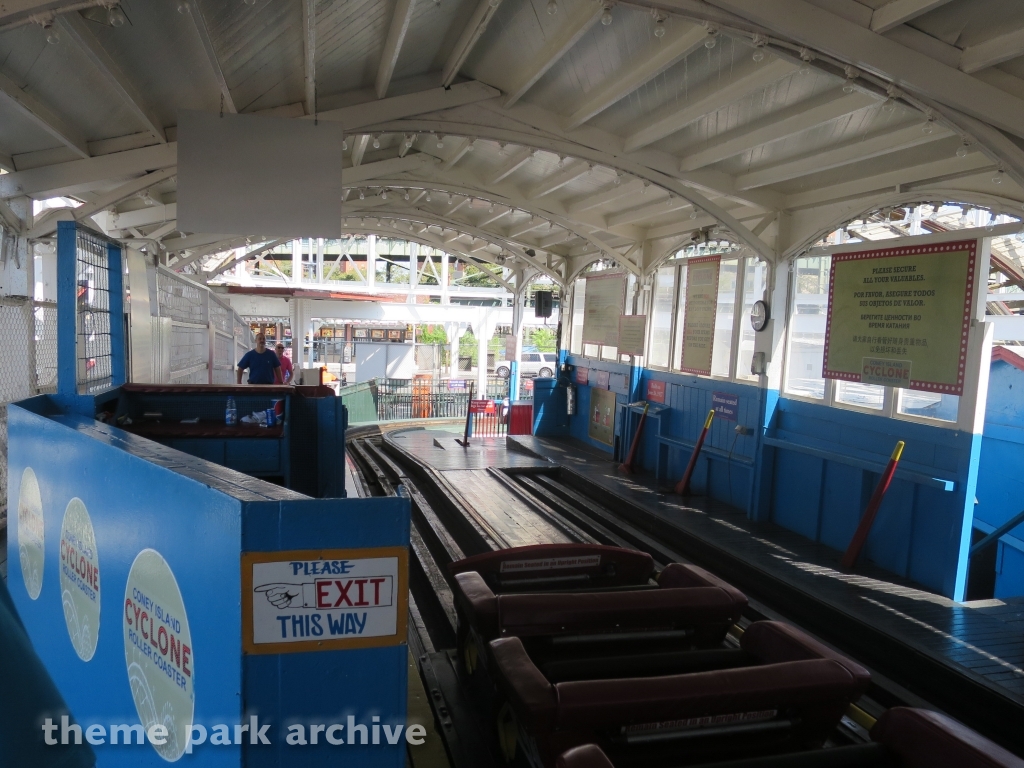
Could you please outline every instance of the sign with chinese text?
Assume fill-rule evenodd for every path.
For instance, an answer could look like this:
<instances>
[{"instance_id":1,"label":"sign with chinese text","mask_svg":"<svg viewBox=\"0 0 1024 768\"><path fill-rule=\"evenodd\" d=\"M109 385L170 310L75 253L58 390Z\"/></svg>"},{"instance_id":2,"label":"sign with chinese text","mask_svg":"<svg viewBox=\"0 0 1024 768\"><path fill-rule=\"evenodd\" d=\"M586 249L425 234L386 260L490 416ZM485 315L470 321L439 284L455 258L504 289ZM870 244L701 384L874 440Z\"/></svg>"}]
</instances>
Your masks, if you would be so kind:
<instances>
[{"instance_id":1,"label":"sign with chinese text","mask_svg":"<svg viewBox=\"0 0 1024 768\"><path fill-rule=\"evenodd\" d=\"M962 394L978 241L969 240L833 254L829 290L829 307L824 350L823 377L958 395Z\"/></svg>"}]
</instances>

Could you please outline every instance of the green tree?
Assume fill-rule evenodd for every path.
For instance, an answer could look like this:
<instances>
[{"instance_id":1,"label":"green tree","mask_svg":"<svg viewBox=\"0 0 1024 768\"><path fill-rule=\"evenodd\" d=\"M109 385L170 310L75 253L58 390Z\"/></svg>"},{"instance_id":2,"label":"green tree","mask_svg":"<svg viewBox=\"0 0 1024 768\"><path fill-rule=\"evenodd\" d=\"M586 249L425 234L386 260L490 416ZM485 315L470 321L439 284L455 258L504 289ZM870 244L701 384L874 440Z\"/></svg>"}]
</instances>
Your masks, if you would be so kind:
<instances>
[{"instance_id":1,"label":"green tree","mask_svg":"<svg viewBox=\"0 0 1024 768\"><path fill-rule=\"evenodd\" d=\"M439 325L429 325L422 328L419 333L419 342L424 344L445 345L449 342L443 326Z\"/></svg>"},{"instance_id":2,"label":"green tree","mask_svg":"<svg viewBox=\"0 0 1024 768\"><path fill-rule=\"evenodd\" d=\"M544 327L540 327L532 330L530 334L530 339L529 344L536 347L540 352L554 352L556 349L556 335L554 330Z\"/></svg>"}]
</instances>

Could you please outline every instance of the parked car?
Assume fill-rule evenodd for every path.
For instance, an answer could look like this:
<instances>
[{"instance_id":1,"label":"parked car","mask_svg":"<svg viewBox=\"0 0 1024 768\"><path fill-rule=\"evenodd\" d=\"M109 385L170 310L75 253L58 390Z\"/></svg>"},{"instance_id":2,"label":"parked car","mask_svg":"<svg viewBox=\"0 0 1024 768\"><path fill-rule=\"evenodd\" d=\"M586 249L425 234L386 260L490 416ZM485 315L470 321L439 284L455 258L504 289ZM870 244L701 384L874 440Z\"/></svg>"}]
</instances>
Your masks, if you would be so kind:
<instances>
[{"instance_id":1,"label":"parked car","mask_svg":"<svg viewBox=\"0 0 1024 768\"><path fill-rule=\"evenodd\" d=\"M552 377L557 365L557 353L523 352L521 356L520 375L531 376ZM500 363L495 372L499 377L506 378L510 377L510 364L508 360Z\"/></svg>"}]
</instances>

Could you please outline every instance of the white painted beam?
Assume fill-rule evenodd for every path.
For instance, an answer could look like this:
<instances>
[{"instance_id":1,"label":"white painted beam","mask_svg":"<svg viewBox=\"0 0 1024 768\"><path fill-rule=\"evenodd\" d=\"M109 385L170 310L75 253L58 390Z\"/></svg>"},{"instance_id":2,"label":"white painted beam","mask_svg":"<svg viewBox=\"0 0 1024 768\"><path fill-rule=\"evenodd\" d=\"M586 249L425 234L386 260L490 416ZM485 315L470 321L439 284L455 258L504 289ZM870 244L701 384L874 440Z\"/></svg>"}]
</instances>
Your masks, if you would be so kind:
<instances>
[{"instance_id":1,"label":"white painted beam","mask_svg":"<svg viewBox=\"0 0 1024 768\"><path fill-rule=\"evenodd\" d=\"M743 190L774 184L826 170L856 163L872 158L899 151L949 137L950 132L936 127L930 135L923 132L921 122L865 137L795 159L771 165L737 177L736 188Z\"/></svg>"},{"instance_id":2,"label":"white painted beam","mask_svg":"<svg viewBox=\"0 0 1024 768\"><path fill-rule=\"evenodd\" d=\"M236 113L237 110L224 74L207 25L200 6L197 2L188 2L187 6L189 15L199 36L215 79L218 85L223 101L223 108L225 112Z\"/></svg>"},{"instance_id":3,"label":"white painted beam","mask_svg":"<svg viewBox=\"0 0 1024 768\"><path fill-rule=\"evenodd\" d=\"M184 267L215 254L247 245L248 238L243 236L237 236L232 238L213 243L213 244L196 250L183 258L179 258L169 266L176 271L180 271Z\"/></svg>"},{"instance_id":4,"label":"white painted beam","mask_svg":"<svg viewBox=\"0 0 1024 768\"><path fill-rule=\"evenodd\" d=\"M316 100L316 72L315 68L316 56L315 46L316 38L316 15L315 10L316 0L300 0L302 7L303 33L305 114L313 115L317 109Z\"/></svg>"},{"instance_id":5,"label":"white painted beam","mask_svg":"<svg viewBox=\"0 0 1024 768\"><path fill-rule=\"evenodd\" d=\"M916 18L948 3L951 0L891 0L891 1L877 9L872 13L870 25L871 30L880 34Z\"/></svg>"},{"instance_id":6,"label":"white painted beam","mask_svg":"<svg viewBox=\"0 0 1024 768\"><path fill-rule=\"evenodd\" d=\"M83 158L88 158L90 154L87 147L85 135L34 96L21 89L13 79L0 71L0 94L27 117L53 137Z\"/></svg>"},{"instance_id":7,"label":"white painted beam","mask_svg":"<svg viewBox=\"0 0 1024 768\"><path fill-rule=\"evenodd\" d=\"M143 128L151 132L162 143L166 142L165 132L159 118L137 88L102 46L79 13L71 12L57 17L57 23L70 40L74 41L104 79L117 93L120 98L136 116Z\"/></svg>"},{"instance_id":8,"label":"white painted beam","mask_svg":"<svg viewBox=\"0 0 1024 768\"><path fill-rule=\"evenodd\" d=\"M657 201L648 201L641 205L630 208L623 211L607 215L605 219L606 228L610 228L646 220L662 215L692 207L688 201L677 197L663 198Z\"/></svg>"},{"instance_id":9,"label":"white painted beam","mask_svg":"<svg viewBox=\"0 0 1024 768\"><path fill-rule=\"evenodd\" d=\"M554 192L589 172L591 168L590 164L580 159L571 163L563 169L553 174L529 191L526 196L528 200L534 200Z\"/></svg>"},{"instance_id":10,"label":"white painted beam","mask_svg":"<svg viewBox=\"0 0 1024 768\"><path fill-rule=\"evenodd\" d=\"M353 147L351 155L352 166L356 167L361 165L370 138L370 134L361 134L353 138Z\"/></svg>"},{"instance_id":11,"label":"white painted beam","mask_svg":"<svg viewBox=\"0 0 1024 768\"><path fill-rule=\"evenodd\" d=\"M176 174L176 166L151 173L128 182L105 194L100 196L94 200L71 210L74 220L81 221L142 191L146 190ZM32 228L26 235L30 239L36 239L52 234L57 228L57 216L50 218L45 218Z\"/></svg>"},{"instance_id":12,"label":"white painted beam","mask_svg":"<svg viewBox=\"0 0 1024 768\"><path fill-rule=\"evenodd\" d=\"M441 167L441 171L449 171L463 158L465 154L472 150L475 139L468 137L463 137L458 143L452 153L444 162Z\"/></svg>"},{"instance_id":13,"label":"white painted beam","mask_svg":"<svg viewBox=\"0 0 1024 768\"><path fill-rule=\"evenodd\" d=\"M514 151L511 155L488 179L488 185L492 186L502 181L528 162L535 155L536 150L528 147L523 147Z\"/></svg>"},{"instance_id":14,"label":"white painted beam","mask_svg":"<svg viewBox=\"0 0 1024 768\"><path fill-rule=\"evenodd\" d=\"M375 84L375 89L378 99L382 99L386 96L401 50L412 17L415 0L397 0L395 6L378 69Z\"/></svg>"},{"instance_id":15,"label":"white painted beam","mask_svg":"<svg viewBox=\"0 0 1024 768\"><path fill-rule=\"evenodd\" d=\"M433 88L323 112L319 114L319 119L341 122L347 132L434 111L449 109L501 96L499 90L477 81L469 81L452 85L448 88Z\"/></svg>"},{"instance_id":16,"label":"white painted beam","mask_svg":"<svg viewBox=\"0 0 1024 768\"><path fill-rule=\"evenodd\" d=\"M442 73L442 82L445 87L450 86L481 36L502 0L479 0L477 6L458 39L445 64Z\"/></svg>"},{"instance_id":17,"label":"white painted beam","mask_svg":"<svg viewBox=\"0 0 1024 768\"><path fill-rule=\"evenodd\" d=\"M122 178L176 165L177 159L177 143L169 143L63 163L0 175L0 198L5 198L24 195L40 199L68 194L81 187L111 179Z\"/></svg>"},{"instance_id":18,"label":"white painted beam","mask_svg":"<svg viewBox=\"0 0 1024 768\"><path fill-rule=\"evenodd\" d=\"M511 227L507 236L513 239L518 238L525 234L549 225L550 221L537 217L532 217L529 221Z\"/></svg>"},{"instance_id":19,"label":"white painted beam","mask_svg":"<svg viewBox=\"0 0 1024 768\"><path fill-rule=\"evenodd\" d=\"M595 89L567 120L565 127L570 130L578 127L623 98L670 67L678 61L703 45L708 32L702 27L688 26L670 40L663 38L652 47L649 54L640 58L637 62Z\"/></svg>"},{"instance_id":20,"label":"white painted beam","mask_svg":"<svg viewBox=\"0 0 1024 768\"><path fill-rule=\"evenodd\" d=\"M176 203L171 203L144 207L139 209L115 214L116 221L112 219L110 223L110 229L126 229L130 227L143 227L158 223L176 220Z\"/></svg>"},{"instance_id":21,"label":"white painted beam","mask_svg":"<svg viewBox=\"0 0 1024 768\"><path fill-rule=\"evenodd\" d=\"M742 153L750 149L797 134L813 127L877 103L877 98L858 91L848 94L837 88L786 108L746 125L714 137L699 150L688 154L680 163L681 172L690 172Z\"/></svg>"},{"instance_id":22,"label":"white painted beam","mask_svg":"<svg viewBox=\"0 0 1024 768\"><path fill-rule=\"evenodd\" d=\"M1012 96L980 80L820 8L805 0L706 0L712 5L737 14L772 31L837 59L896 82L908 92L917 93L959 110L1017 136L1024 137L1024 100Z\"/></svg>"},{"instance_id":23,"label":"white painted beam","mask_svg":"<svg viewBox=\"0 0 1024 768\"><path fill-rule=\"evenodd\" d=\"M543 48L526 62L523 70L515 80L516 84L509 91L504 102L504 107L510 107L517 101L573 47L601 16L604 9L602 3L587 3L577 7L575 12L553 36L547 40Z\"/></svg>"},{"instance_id":24,"label":"white painted beam","mask_svg":"<svg viewBox=\"0 0 1024 768\"><path fill-rule=\"evenodd\" d=\"M796 72L796 67L791 63L782 59L775 59L759 66L725 85L716 85L706 96L680 108L674 108L659 117L644 119L644 126L627 137L624 148L625 152L633 152L681 130L702 117L717 111L747 95Z\"/></svg>"},{"instance_id":25,"label":"white painted beam","mask_svg":"<svg viewBox=\"0 0 1024 768\"><path fill-rule=\"evenodd\" d=\"M488 214L478 225L481 230L498 220L511 213L512 209L506 208L492 214Z\"/></svg>"},{"instance_id":26,"label":"white painted beam","mask_svg":"<svg viewBox=\"0 0 1024 768\"><path fill-rule=\"evenodd\" d=\"M438 164L437 159L422 153L416 153L400 158L396 157L376 162L343 169L342 174L342 185L348 187L366 182L371 179L378 178L394 174L420 169L425 166Z\"/></svg>"},{"instance_id":27,"label":"white painted beam","mask_svg":"<svg viewBox=\"0 0 1024 768\"><path fill-rule=\"evenodd\" d=\"M833 201L869 194L887 189L893 190L898 186L904 186L950 175L979 172L995 166L983 153L976 151L964 158L954 157L934 161L917 166L891 171L830 186L798 193L790 196L786 200L788 208L814 207L828 204Z\"/></svg>"},{"instance_id":28,"label":"white painted beam","mask_svg":"<svg viewBox=\"0 0 1024 768\"><path fill-rule=\"evenodd\" d=\"M16 169L11 153L0 148L0 169L12 174Z\"/></svg>"},{"instance_id":29,"label":"white painted beam","mask_svg":"<svg viewBox=\"0 0 1024 768\"><path fill-rule=\"evenodd\" d=\"M1024 28L1013 30L987 41L965 48L961 57L959 69L966 73L972 73L1024 55Z\"/></svg>"},{"instance_id":30,"label":"white painted beam","mask_svg":"<svg viewBox=\"0 0 1024 768\"><path fill-rule=\"evenodd\" d=\"M637 178L627 182L614 185L609 189L580 198L570 203L567 207L568 214L579 214L622 198L639 192L643 185Z\"/></svg>"},{"instance_id":31,"label":"white painted beam","mask_svg":"<svg viewBox=\"0 0 1024 768\"><path fill-rule=\"evenodd\" d=\"M168 222L162 226L148 233L147 237L151 239L159 241L164 237L177 229L177 219Z\"/></svg>"},{"instance_id":32,"label":"white painted beam","mask_svg":"<svg viewBox=\"0 0 1024 768\"><path fill-rule=\"evenodd\" d=\"M215 277L232 268L237 264L269 251L290 240L287 238L272 241L261 245L245 253L240 256L228 259L217 267L211 272L204 276L208 279Z\"/></svg>"}]
</instances>

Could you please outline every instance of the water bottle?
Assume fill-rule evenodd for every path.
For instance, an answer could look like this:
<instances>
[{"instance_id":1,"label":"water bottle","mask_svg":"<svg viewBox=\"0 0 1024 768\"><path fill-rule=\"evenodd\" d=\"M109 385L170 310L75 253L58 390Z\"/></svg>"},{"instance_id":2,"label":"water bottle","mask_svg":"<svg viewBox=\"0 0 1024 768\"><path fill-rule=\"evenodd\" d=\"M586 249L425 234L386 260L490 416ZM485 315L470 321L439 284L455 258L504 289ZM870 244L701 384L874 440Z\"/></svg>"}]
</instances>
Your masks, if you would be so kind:
<instances>
[{"instance_id":1,"label":"water bottle","mask_svg":"<svg viewBox=\"0 0 1024 768\"><path fill-rule=\"evenodd\" d=\"M225 419L225 425L237 425L237 411L235 399L232 396L227 399Z\"/></svg>"}]
</instances>

